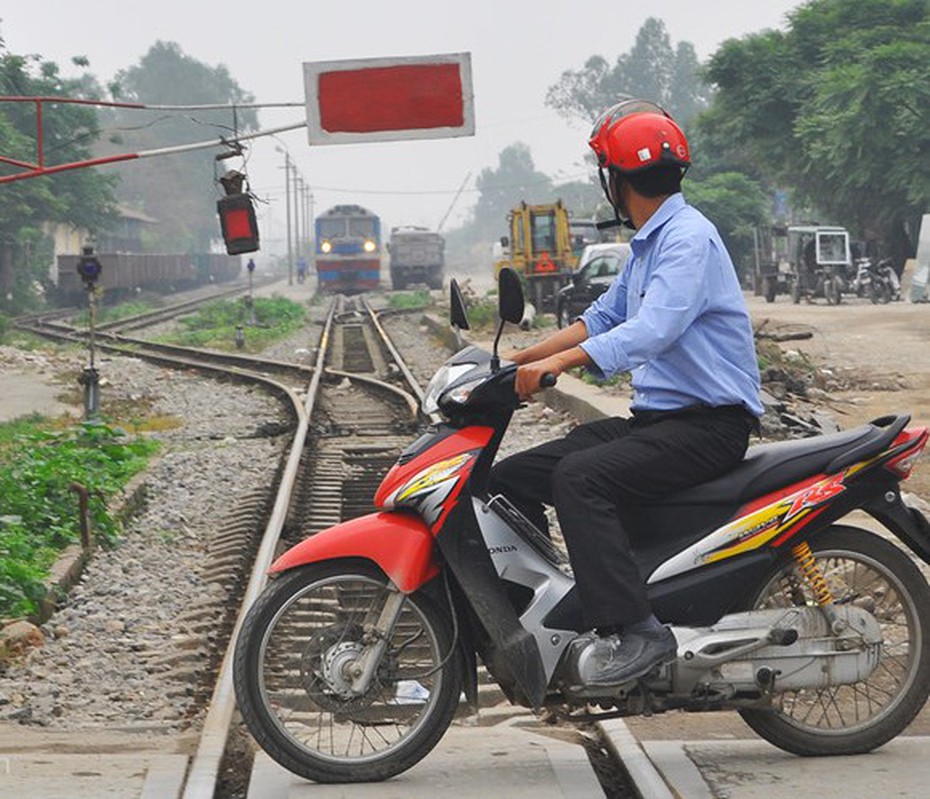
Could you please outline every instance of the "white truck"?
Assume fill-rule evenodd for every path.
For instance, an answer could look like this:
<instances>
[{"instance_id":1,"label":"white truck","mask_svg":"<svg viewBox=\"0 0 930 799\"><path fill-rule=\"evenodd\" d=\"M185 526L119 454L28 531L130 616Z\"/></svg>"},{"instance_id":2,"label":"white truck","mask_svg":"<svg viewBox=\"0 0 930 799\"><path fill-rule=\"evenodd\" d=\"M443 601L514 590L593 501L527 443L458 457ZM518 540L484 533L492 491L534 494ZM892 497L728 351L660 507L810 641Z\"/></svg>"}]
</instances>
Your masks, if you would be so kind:
<instances>
[{"instance_id":1,"label":"white truck","mask_svg":"<svg viewBox=\"0 0 930 799\"><path fill-rule=\"evenodd\" d=\"M401 290L413 284L424 284L432 289L441 289L443 284L444 270L444 238L438 233L423 227L404 226L392 228L390 239L387 246L390 258L389 265L392 286L393 290Z\"/></svg>"}]
</instances>

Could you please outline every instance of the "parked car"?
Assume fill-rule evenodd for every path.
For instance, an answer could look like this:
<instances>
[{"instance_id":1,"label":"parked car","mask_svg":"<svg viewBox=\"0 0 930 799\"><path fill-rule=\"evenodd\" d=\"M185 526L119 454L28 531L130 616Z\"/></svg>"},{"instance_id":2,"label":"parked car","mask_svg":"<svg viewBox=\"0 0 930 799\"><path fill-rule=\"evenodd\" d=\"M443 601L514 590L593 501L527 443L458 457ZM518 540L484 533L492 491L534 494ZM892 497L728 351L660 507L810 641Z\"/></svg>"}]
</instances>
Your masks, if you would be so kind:
<instances>
[{"instance_id":1,"label":"parked car","mask_svg":"<svg viewBox=\"0 0 930 799\"><path fill-rule=\"evenodd\" d=\"M559 327L567 327L596 299L606 290L625 265L631 253L629 243L600 243L588 245L582 253L578 267L571 276L571 281L557 293L556 312Z\"/></svg>"}]
</instances>

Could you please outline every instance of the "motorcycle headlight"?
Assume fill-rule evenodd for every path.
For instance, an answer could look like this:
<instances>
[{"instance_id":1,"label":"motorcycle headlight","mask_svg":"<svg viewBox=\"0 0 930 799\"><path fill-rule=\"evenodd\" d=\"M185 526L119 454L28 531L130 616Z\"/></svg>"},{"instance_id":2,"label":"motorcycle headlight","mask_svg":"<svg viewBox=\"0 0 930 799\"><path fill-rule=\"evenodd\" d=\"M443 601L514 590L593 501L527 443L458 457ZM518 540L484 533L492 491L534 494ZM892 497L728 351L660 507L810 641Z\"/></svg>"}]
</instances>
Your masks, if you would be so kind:
<instances>
[{"instance_id":1,"label":"motorcycle headlight","mask_svg":"<svg viewBox=\"0 0 930 799\"><path fill-rule=\"evenodd\" d=\"M456 404L463 405L467 402L471 394L476 387L484 381L485 377L482 376L465 383L458 385L442 394L442 398L446 401L450 401Z\"/></svg>"},{"instance_id":2,"label":"motorcycle headlight","mask_svg":"<svg viewBox=\"0 0 930 799\"><path fill-rule=\"evenodd\" d=\"M448 386L474 368L475 364L464 363L466 364L447 364L440 367L428 384L424 392L423 407L423 412L429 415L439 411L439 399Z\"/></svg>"}]
</instances>

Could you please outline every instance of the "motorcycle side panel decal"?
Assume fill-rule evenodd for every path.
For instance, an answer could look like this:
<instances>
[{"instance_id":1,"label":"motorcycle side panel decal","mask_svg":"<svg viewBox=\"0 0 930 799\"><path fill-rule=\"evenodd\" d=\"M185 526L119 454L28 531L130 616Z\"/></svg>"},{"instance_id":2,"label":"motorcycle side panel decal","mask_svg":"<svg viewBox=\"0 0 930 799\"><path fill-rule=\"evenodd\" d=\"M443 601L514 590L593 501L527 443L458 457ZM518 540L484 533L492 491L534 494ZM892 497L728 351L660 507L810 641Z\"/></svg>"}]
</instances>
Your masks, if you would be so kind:
<instances>
[{"instance_id":1,"label":"motorcycle side panel decal","mask_svg":"<svg viewBox=\"0 0 930 799\"><path fill-rule=\"evenodd\" d=\"M782 521L786 522L793 519L804 511L821 505L843 492L845 488L844 483L845 473L820 482L798 495L791 504Z\"/></svg>"},{"instance_id":2,"label":"motorcycle side panel decal","mask_svg":"<svg viewBox=\"0 0 930 799\"><path fill-rule=\"evenodd\" d=\"M384 478L375 495L375 506L380 509L390 509L397 498L398 493L402 491L431 466L438 465L465 453L470 453L485 447L493 434L493 429L489 427L474 426L465 428L427 448L417 457L403 465L395 464Z\"/></svg>"},{"instance_id":3,"label":"motorcycle side panel decal","mask_svg":"<svg viewBox=\"0 0 930 799\"><path fill-rule=\"evenodd\" d=\"M388 499L389 507L401 507L413 509L421 516L434 534L438 531L449 512L455 504L463 486L471 472L477 457L477 451L463 453L431 465L419 473L415 474Z\"/></svg>"},{"instance_id":4,"label":"motorcycle side panel decal","mask_svg":"<svg viewBox=\"0 0 930 799\"><path fill-rule=\"evenodd\" d=\"M651 584L701 566L730 558L762 547L770 543L775 547L795 534L823 510L831 502L846 490L846 480L853 474L861 470L865 464L856 464L838 475L826 476L811 484L807 484L787 496L775 495L768 504L753 503L753 509L711 533L700 541L661 564L646 581Z\"/></svg>"}]
</instances>

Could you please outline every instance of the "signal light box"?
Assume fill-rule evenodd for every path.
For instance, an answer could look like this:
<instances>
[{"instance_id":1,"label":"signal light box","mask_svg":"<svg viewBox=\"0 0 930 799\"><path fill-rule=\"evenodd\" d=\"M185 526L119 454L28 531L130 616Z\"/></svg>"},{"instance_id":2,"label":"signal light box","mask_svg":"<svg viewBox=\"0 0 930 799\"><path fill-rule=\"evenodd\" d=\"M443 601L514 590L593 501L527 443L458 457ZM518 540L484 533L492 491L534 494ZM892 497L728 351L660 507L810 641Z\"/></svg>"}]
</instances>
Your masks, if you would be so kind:
<instances>
[{"instance_id":1,"label":"signal light box","mask_svg":"<svg viewBox=\"0 0 930 799\"><path fill-rule=\"evenodd\" d=\"M426 56L361 59L303 63L309 141L311 145L469 136L475 133L474 100L469 53Z\"/></svg>"}]
</instances>

